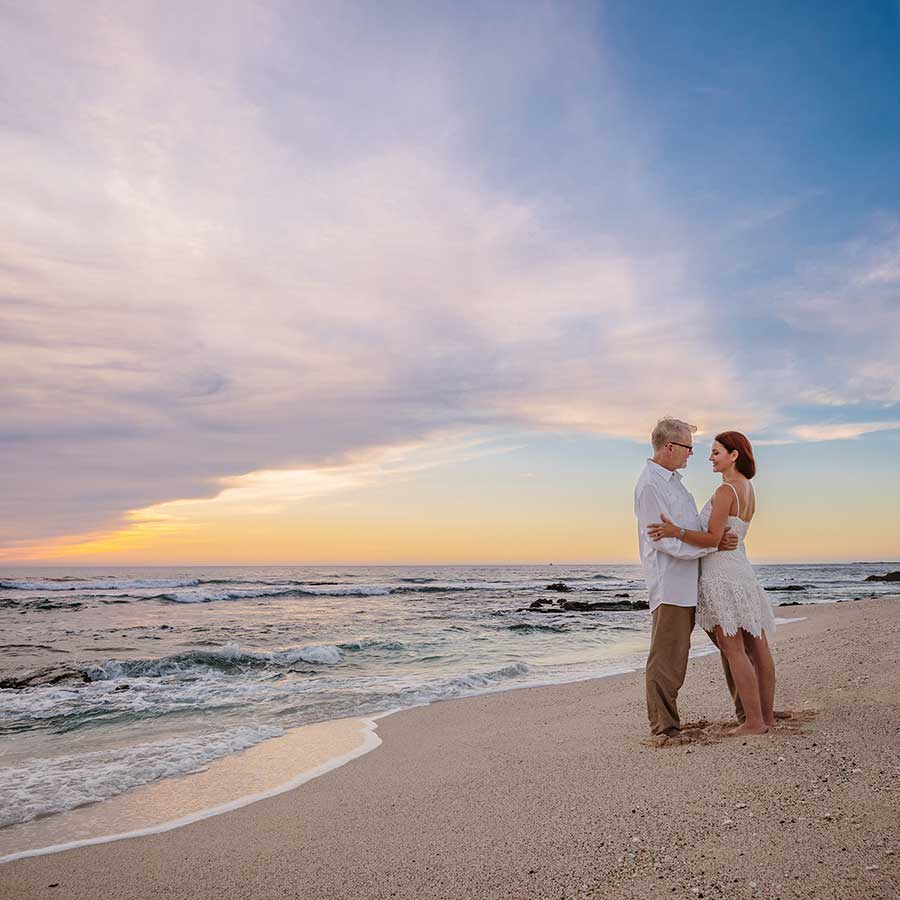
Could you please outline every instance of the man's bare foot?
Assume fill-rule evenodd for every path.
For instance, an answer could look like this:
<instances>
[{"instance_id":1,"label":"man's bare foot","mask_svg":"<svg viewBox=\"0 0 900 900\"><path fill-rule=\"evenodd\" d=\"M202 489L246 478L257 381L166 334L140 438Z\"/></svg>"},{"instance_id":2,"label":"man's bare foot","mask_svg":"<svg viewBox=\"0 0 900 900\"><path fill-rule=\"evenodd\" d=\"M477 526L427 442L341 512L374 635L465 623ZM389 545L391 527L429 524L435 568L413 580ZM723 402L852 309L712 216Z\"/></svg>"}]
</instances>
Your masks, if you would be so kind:
<instances>
[{"instance_id":1,"label":"man's bare foot","mask_svg":"<svg viewBox=\"0 0 900 900\"><path fill-rule=\"evenodd\" d=\"M728 732L729 736L736 736L759 735L767 733L770 727L764 723L758 726L754 726L748 725L746 722Z\"/></svg>"}]
</instances>

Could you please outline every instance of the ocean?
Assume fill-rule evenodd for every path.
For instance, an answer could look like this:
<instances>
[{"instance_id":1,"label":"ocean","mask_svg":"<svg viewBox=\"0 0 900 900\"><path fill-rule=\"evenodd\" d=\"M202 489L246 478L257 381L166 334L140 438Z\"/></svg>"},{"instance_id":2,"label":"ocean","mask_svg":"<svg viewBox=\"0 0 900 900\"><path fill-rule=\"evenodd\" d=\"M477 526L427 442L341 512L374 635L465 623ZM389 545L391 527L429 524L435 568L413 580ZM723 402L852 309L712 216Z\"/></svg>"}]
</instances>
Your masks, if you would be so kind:
<instances>
[{"instance_id":1,"label":"ocean","mask_svg":"<svg viewBox=\"0 0 900 900\"><path fill-rule=\"evenodd\" d=\"M0 679L15 679L32 670L47 669L60 683L0 690L0 832L103 801L160 780L203 770L210 764L305 725L380 713L478 693L591 678L642 666L651 621L645 609L540 612L527 609L538 598L640 605L647 595L637 565L549 566L54 568L0 570ZM898 592L897 584L866 582L866 576L900 568L899 563L757 566L758 575L775 605L796 601L826 603ZM699 631L696 646L709 644ZM561 582L568 591L547 590Z\"/></svg>"}]
</instances>

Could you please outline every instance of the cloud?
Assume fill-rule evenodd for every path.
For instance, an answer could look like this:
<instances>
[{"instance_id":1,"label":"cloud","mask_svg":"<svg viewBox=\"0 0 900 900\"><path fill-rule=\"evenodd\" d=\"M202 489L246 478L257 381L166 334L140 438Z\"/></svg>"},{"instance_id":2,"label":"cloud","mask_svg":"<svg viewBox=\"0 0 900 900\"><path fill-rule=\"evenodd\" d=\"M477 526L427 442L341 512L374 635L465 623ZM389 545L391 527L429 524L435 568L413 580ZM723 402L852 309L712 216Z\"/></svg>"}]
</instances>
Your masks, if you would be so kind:
<instances>
[{"instance_id":1,"label":"cloud","mask_svg":"<svg viewBox=\"0 0 900 900\"><path fill-rule=\"evenodd\" d=\"M793 427L790 431L791 435L800 441L809 442L854 439L864 435L879 432L900 429L900 420L885 422L851 423L830 423L812 424Z\"/></svg>"},{"instance_id":2,"label":"cloud","mask_svg":"<svg viewBox=\"0 0 900 900\"><path fill-rule=\"evenodd\" d=\"M294 4L196 4L187 7L120 5L65 8L40 3L7 18L10 51L0 63L7 118L0 139L9 204L0 215L0 293L7 376L0 387L2 464L14 487L5 496L0 539L12 543L114 528L132 512L176 500L205 500L272 469L333 472L371 449L439 441L435 435L537 427L643 437L662 412L676 412L703 423L740 420L746 429L769 421L775 404L767 394L751 395L717 335L717 311L706 303L665 197L643 167L640 131L622 109L607 61L582 22L547 8L488 15L479 34L449 12L391 22L355 9L305 10ZM535 98L555 114L534 119Z\"/></svg>"},{"instance_id":3,"label":"cloud","mask_svg":"<svg viewBox=\"0 0 900 900\"><path fill-rule=\"evenodd\" d=\"M797 333L815 338L818 355L801 378L801 387L813 396L817 394L832 404L880 403L886 406L900 403L900 367L896 364L900 351L900 232L892 227L849 243L831 259L802 273L804 288L783 305L782 318Z\"/></svg>"},{"instance_id":4,"label":"cloud","mask_svg":"<svg viewBox=\"0 0 900 900\"><path fill-rule=\"evenodd\" d=\"M746 388L753 395L773 398L764 430L756 437L769 443L847 439L895 427L900 405L900 282L900 228L894 223L881 221L836 247L815 246L797 266L794 272L777 282L759 280L734 308L733 331L739 339L733 349L735 361L746 380Z\"/></svg>"},{"instance_id":5,"label":"cloud","mask_svg":"<svg viewBox=\"0 0 900 900\"><path fill-rule=\"evenodd\" d=\"M105 530L60 535L47 539L15 539L0 548L0 561L19 562L23 560L90 557L125 551L142 551L169 535L184 539L216 525L240 523L242 529L251 528L255 518L267 519L293 513L306 502L334 494L359 491L389 482L414 480L421 473L450 464L457 465L521 449L522 445L487 437L474 438L450 434L433 435L428 442L383 448L371 448L339 464L301 469L263 470L218 479L214 495L207 498L170 500L127 511L113 527Z\"/></svg>"}]
</instances>

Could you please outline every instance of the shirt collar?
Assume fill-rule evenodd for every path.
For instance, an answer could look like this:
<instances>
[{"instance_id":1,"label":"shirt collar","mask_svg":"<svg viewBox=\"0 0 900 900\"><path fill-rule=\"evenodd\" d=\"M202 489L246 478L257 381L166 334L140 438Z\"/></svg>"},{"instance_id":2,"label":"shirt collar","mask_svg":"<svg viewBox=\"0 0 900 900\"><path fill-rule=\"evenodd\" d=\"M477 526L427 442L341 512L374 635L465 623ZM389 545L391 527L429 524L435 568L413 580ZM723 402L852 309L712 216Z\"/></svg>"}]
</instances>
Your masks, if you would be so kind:
<instances>
[{"instance_id":1,"label":"shirt collar","mask_svg":"<svg viewBox=\"0 0 900 900\"><path fill-rule=\"evenodd\" d=\"M678 471L671 471L656 463L651 459L647 460L648 469L668 482L674 478L680 481L682 477Z\"/></svg>"}]
</instances>

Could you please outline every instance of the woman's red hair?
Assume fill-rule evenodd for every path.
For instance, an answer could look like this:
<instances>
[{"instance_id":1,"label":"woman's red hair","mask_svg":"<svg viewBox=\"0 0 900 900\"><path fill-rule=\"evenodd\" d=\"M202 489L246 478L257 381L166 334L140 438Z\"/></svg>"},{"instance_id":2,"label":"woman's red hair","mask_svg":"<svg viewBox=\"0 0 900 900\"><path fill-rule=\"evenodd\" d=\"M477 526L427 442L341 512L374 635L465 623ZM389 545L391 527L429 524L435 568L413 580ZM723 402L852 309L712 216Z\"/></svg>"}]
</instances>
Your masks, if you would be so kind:
<instances>
[{"instance_id":1,"label":"woman's red hair","mask_svg":"<svg viewBox=\"0 0 900 900\"><path fill-rule=\"evenodd\" d=\"M736 469L748 479L752 479L756 472L756 466L751 444L747 437L738 431L727 431L716 435L715 440L721 444L729 453L737 451L739 455L736 461Z\"/></svg>"}]
</instances>

